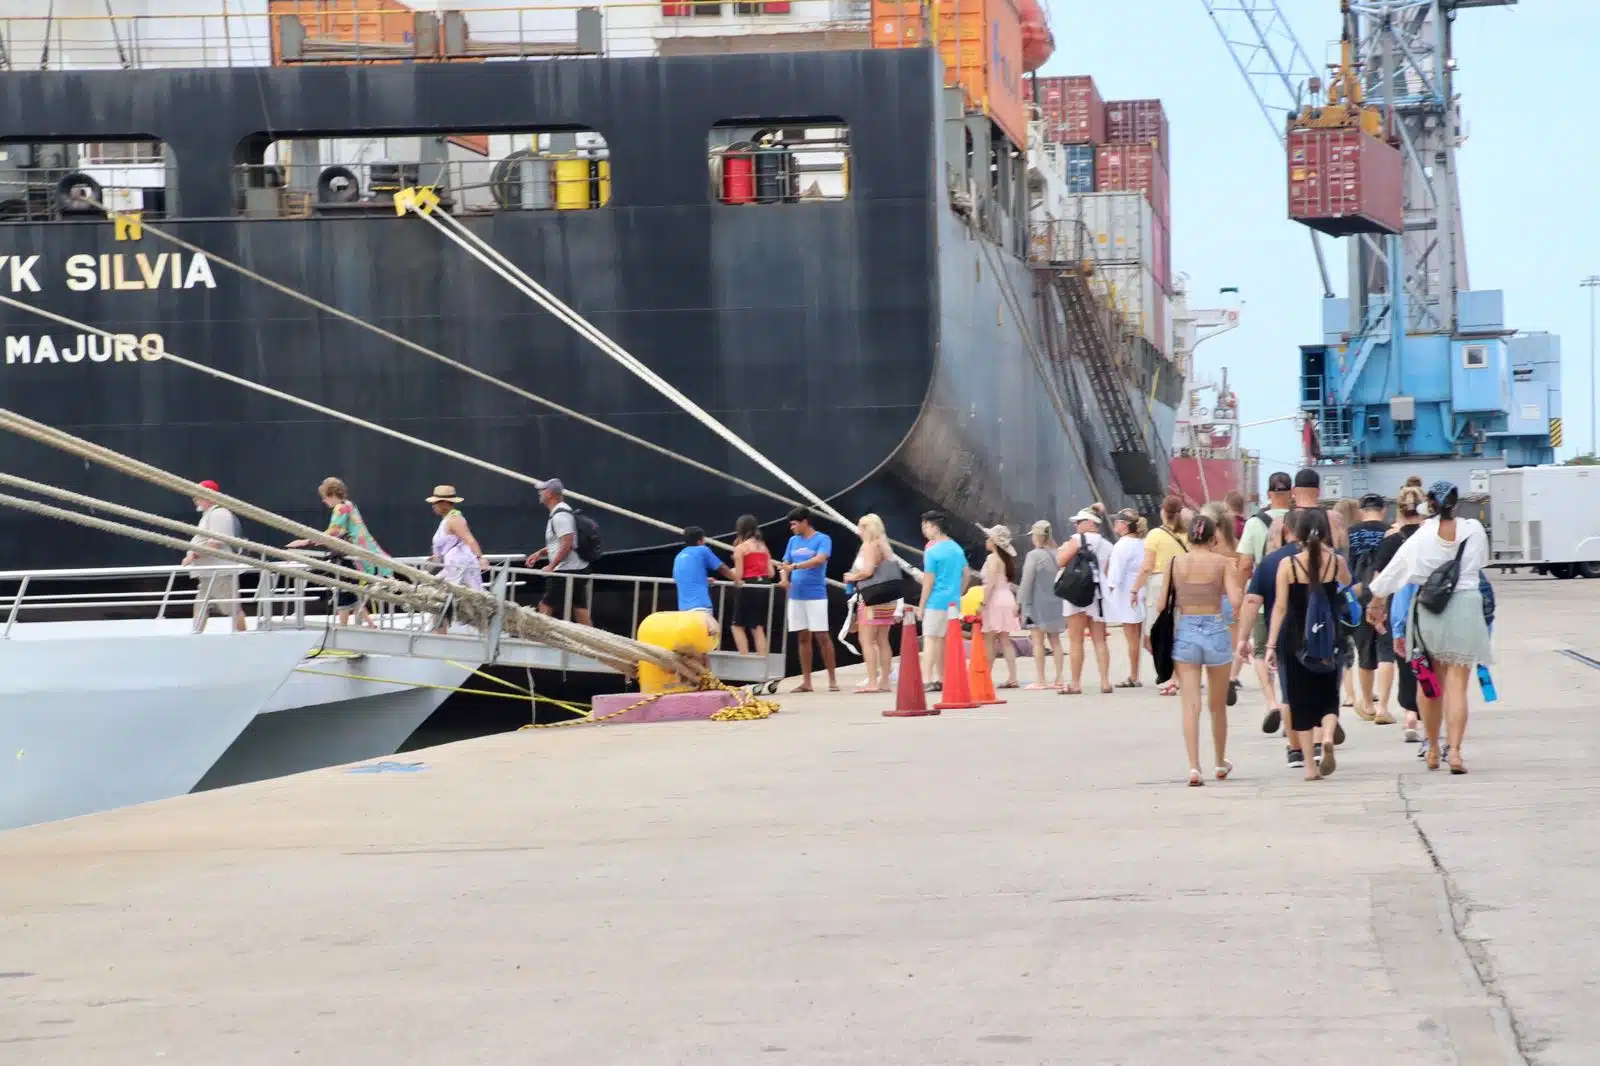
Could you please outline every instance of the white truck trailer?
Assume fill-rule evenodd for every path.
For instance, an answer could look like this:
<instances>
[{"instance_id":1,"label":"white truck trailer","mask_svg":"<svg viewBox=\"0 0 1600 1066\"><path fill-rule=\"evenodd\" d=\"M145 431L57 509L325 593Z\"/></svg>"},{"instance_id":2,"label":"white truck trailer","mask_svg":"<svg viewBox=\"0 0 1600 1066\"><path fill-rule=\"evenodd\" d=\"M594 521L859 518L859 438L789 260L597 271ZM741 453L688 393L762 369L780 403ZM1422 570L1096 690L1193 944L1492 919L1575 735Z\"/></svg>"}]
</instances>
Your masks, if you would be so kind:
<instances>
[{"instance_id":1,"label":"white truck trailer","mask_svg":"<svg viewBox=\"0 0 1600 1066\"><path fill-rule=\"evenodd\" d=\"M1600 576L1600 466L1538 466L1490 471L1489 481L1492 565L1530 568L1562 578Z\"/></svg>"}]
</instances>

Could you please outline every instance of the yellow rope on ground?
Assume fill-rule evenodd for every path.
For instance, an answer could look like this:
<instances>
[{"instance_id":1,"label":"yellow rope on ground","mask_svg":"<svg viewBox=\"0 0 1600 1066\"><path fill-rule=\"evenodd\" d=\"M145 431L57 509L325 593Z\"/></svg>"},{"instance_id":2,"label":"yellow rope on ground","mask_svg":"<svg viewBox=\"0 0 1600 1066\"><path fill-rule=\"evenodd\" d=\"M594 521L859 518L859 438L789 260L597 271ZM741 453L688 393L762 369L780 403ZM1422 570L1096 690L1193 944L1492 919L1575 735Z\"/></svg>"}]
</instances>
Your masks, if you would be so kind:
<instances>
[{"instance_id":1,"label":"yellow rope on ground","mask_svg":"<svg viewBox=\"0 0 1600 1066\"><path fill-rule=\"evenodd\" d=\"M699 682L698 691L724 691L735 697L736 704L713 713L709 721L743 721L769 718L781 709L776 701L757 698L752 690L731 687L710 673L704 673ZM643 696L638 700L616 711L600 716L590 716L570 721L550 723L530 723L519 727L519 731L555 728L598 723L621 716L669 695L681 694L681 691L655 693Z\"/></svg>"}]
</instances>

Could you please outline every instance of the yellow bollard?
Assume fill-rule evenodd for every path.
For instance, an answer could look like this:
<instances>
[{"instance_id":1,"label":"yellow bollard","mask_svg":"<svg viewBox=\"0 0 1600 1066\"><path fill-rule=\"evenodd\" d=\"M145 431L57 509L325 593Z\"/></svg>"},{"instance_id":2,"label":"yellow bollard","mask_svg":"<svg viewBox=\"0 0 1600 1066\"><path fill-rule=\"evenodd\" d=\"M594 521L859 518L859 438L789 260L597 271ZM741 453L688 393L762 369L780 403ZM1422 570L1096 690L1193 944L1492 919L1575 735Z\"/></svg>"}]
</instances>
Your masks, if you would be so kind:
<instances>
[{"instance_id":1,"label":"yellow bollard","mask_svg":"<svg viewBox=\"0 0 1600 1066\"><path fill-rule=\"evenodd\" d=\"M674 611L651 614L640 623L636 638L642 643L684 655L705 655L716 649L720 640L720 631L712 615L702 611ZM639 665L640 692L646 694L689 690L693 687L683 683L675 673L642 660Z\"/></svg>"}]
</instances>

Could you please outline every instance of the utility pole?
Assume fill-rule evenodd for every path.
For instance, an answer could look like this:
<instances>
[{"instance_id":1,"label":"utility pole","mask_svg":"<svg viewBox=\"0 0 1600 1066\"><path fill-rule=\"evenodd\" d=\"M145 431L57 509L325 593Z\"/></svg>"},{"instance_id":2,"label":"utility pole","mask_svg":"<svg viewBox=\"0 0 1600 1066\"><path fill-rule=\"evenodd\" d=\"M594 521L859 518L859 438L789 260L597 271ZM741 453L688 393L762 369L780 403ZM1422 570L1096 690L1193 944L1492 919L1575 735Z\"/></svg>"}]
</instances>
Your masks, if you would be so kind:
<instances>
[{"instance_id":1,"label":"utility pole","mask_svg":"<svg viewBox=\"0 0 1600 1066\"><path fill-rule=\"evenodd\" d=\"M1600 433L1597 433L1596 412L1596 292L1600 287L1600 275L1592 275L1580 282L1580 287L1587 288L1589 292L1591 326L1590 335L1590 384L1591 402L1590 406L1591 420L1591 456L1600 455Z\"/></svg>"}]
</instances>

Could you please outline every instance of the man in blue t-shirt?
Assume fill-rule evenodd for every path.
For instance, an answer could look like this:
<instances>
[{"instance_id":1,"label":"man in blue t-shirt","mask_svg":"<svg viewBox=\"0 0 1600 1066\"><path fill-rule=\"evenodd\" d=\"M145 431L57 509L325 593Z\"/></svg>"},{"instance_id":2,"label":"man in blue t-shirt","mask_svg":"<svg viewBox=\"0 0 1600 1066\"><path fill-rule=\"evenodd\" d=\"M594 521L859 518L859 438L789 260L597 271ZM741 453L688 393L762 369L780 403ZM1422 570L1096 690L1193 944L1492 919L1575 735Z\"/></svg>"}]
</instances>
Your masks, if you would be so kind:
<instances>
[{"instance_id":1,"label":"man in blue t-shirt","mask_svg":"<svg viewBox=\"0 0 1600 1066\"><path fill-rule=\"evenodd\" d=\"M705 533L700 527L690 526L683 531L684 546L674 560L673 575L677 590L679 611L702 611L709 615L714 615L708 575L716 574L729 581L733 580L733 573L705 544Z\"/></svg>"},{"instance_id":2,"label":"man in blue t-shirt","mask_svg":"<svg viewBox=\"0 0 1600 1066\"><path fill-rule=\"evenodd\" d=\"M964 550L948 536L948 520L942 512L930 511L922 516L921 526L928 543L925 550L922 589L918 610L922 618L925 650L927 687L934 691L942 690L946 628L951 618L959 614L967 563Z\"/></svg>"},{"instance_id":3,"label":"man in blue t-shirt","mask_svg":"<svg viewBox=\"0 0 1600 1066\"><path fill-rule=\"evenodd\" d=\"M828 677L829 691L837 692L836 659L829 632L826 578L826 569L832 550L831 537L815 530L811 513L807 508L797 507L789 513L789 526L792 534L782 559L780 587L787 591L786 619L790 633L798 637L802 682L793 692L812 692L811 668L813 644L819 649Z\"/></svg>"}]
</instances>

